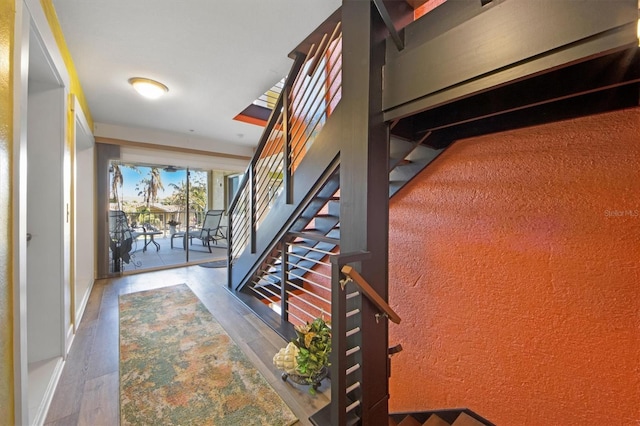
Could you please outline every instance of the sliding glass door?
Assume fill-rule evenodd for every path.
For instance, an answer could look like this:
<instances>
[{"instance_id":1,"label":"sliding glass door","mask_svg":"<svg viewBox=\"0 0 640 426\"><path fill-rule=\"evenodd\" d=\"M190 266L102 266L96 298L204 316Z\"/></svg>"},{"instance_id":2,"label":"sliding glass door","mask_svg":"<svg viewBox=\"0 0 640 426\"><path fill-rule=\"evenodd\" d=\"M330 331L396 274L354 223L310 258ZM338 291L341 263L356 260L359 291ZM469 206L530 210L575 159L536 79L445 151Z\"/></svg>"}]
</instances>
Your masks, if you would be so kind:
<instances>
[{"instance_id":1,"label":"sliding glass door","mask_svg":"<svg viewBox=\"0 0 640 426\"><path fill-rule=\"evenodd\" d=\"M174 266L195 262L207 262L226 255L226 249L219 248L224 245L222 241L215 241L219 247L214 247L208 239L204 237L203 230L208 226L206 213L213 201L210 196L209 185L211 172L166 166L137 164L112 161L109 168L109 235L108 239L109 273L116 273Z\"/></svg>"}]
</instances>

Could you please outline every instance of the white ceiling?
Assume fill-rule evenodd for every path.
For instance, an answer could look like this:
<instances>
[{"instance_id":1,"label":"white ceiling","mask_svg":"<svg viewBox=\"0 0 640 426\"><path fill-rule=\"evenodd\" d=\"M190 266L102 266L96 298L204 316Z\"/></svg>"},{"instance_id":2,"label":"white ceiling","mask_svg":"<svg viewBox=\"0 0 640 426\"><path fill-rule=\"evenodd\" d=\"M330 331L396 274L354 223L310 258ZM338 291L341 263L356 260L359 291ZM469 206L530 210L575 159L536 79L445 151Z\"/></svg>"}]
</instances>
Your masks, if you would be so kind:
<instances>
[{"instance_id":1,"label":"white ceiling","mask_svg":"<svg viewBox=\"0 0 640 426\"><path fill-rule=\"evenodd\" d=\"M341 4L339 0L52 0L74 62L95 123L172 132L234 145L256 146L263 128L232 120L250 103L286 75L293 61L286 56ZM126 81L136 76L158 80L169 87L168 95L154 101L141 98Z\"/></svg>"}]
</instances>

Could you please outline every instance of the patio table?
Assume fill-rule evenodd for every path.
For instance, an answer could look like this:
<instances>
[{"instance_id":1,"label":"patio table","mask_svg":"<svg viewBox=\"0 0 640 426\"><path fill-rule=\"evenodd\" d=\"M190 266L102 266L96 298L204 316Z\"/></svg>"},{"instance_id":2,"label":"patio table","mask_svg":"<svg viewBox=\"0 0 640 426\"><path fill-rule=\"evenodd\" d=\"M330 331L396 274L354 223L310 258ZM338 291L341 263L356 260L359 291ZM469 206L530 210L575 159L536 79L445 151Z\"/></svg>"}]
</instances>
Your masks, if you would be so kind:
<instances>
[{"instance_id":1,"label":"patio table","mask_svg":"<svg viewBox=\"0 0 640 426\"><path fill-rule=\"evenodd\" d=\"M143 248L143 252L145 252L147 248L148 245L152 243L156 246L156 251L159 251L160 247L160 244L154 240L154 236L163 234L163 232L159 231L146 231L138 233L139 236L144 236L145 243ZM146 239L148 235L149 239Z\"/></svg>"}]
</instances>

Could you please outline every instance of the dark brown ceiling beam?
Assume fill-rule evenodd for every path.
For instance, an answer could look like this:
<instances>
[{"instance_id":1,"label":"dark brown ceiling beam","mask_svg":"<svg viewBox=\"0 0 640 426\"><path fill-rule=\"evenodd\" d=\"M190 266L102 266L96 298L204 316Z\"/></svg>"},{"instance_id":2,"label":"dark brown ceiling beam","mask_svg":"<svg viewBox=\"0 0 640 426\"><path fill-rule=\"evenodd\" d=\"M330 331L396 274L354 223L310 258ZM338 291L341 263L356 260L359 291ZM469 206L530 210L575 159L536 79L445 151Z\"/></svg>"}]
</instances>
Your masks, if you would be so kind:
<instances>
[{"instance_id":1,"label":"dark brown ceiling beam","mask_svg":"<svg viewBox=\"0 0 640 426\"><path fill-rule=\"evenodd\" d=\"M413 115L410 120L414 133L421 133L449 128L503 114L531 108L598 92L636 84L640 82L640 49L634 46L629 48L583 62L552 71L510 84L501 86L457 101ZM395 126L407 132L407 123Z\"/></svg>"},{"instance_id":2,"label":"dark brown ceiling beam","mask_svg":"<svg viewBox=\"0 0 640 426\"><path fill-rule=\"evenodd\" d=\"M500 2L494 1L483 7L480 2L464 2L448 1L405 28L405 50L398 52L393 42L388 40L383 95L386 121L404 117L508 84L599 56L637 44L637 0L619 0L615 2L603 2L588 0L579 3L573 2L511 0Z\"/></svg>"}]
</instances>

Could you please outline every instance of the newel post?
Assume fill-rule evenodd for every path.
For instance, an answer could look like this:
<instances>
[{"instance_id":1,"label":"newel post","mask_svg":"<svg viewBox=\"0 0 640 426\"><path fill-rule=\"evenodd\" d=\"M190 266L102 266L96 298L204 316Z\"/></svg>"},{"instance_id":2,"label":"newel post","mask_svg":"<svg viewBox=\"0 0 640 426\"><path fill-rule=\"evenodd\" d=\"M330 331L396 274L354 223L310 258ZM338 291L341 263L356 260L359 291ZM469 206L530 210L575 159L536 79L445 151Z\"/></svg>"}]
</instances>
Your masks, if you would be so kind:
<instances>
[{"instance_id":1,"label":"newel post","mask_svg":"<svg viewBox=\"0 0 640 426\"><path fill-rule=\"evenodd\" d=\"M342 108L346 125L342 128L340 167L341 209L341 253L369 251L371 258L361 262L361 274L381 297L387 300L388 254L388 160L389 156L388 129L382 118L382 75L385 53L385 38L388 33L373 3L360 0L343 0L342 12L343 43ZM387 425L388 405L387 359L388 331L387 321L376 321L377 310L369 301L363 300L361 309L361 326L363 363L362 368L362 402L359 415L364 425Z\"/></svg>"}]
</instances>

